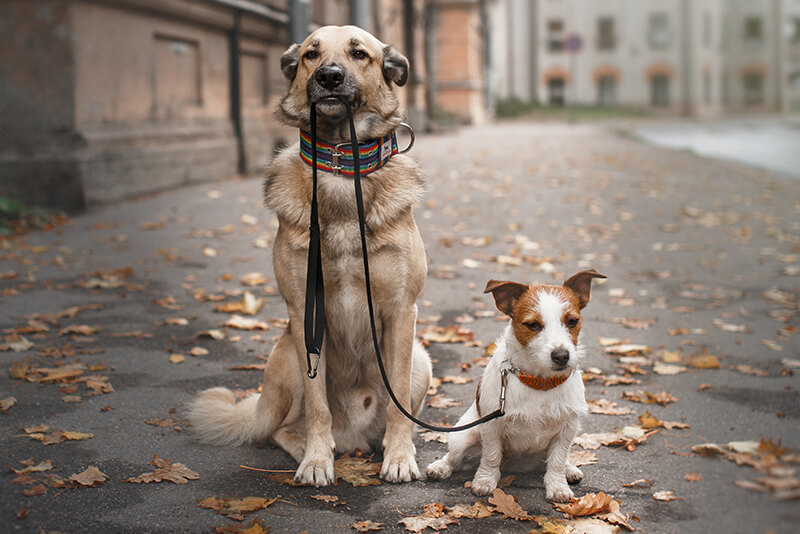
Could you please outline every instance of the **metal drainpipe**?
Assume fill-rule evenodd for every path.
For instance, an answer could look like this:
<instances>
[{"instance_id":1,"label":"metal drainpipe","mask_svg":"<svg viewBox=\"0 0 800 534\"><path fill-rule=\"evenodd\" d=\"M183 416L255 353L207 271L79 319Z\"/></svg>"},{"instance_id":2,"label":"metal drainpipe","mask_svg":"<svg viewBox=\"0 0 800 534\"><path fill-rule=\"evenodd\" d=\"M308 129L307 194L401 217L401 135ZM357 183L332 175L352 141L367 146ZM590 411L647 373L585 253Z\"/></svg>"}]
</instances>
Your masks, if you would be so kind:
<instances>
[{"instance_id":1,"label":"metal drainpipe","mask_svg":"<svg viewBox=\"0 0 800 534\"><path fill-rule=\"evenodd\" d=\"M231 119L237 146L237 168L239 173L242 174L246 173L247 166L242 127L241 84L241 66L240 62L241 54L240 34L241 30L241 13L238 9L234 11L234 23L232 28L229 32L230 70L230 106Z\"/></svg>"},{"instance_id":2,"label":"metal drainpipe","mask_svg":"<svg viewBox=\"0 0 800 534\"><path fill-rule=\"evenodd\" d=\"M426 105L428 120L432 119L436 110L436 104L437 100L436 95L437 90L436 65L436 28L437 22L435 2L430 1L425 4L425 46L427 81L426 88Z\"/></svg>"}]
</instances>

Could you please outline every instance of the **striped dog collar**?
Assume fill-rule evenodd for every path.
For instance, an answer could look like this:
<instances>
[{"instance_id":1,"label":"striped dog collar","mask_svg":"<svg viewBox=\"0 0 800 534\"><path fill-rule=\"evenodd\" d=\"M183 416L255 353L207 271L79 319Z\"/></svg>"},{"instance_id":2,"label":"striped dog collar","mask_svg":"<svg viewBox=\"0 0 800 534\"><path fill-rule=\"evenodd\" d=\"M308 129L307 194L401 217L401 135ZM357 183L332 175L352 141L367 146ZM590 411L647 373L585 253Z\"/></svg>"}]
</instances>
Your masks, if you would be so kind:
<instances>
[{"instance_id":1,"label":"striped dog collar","mask_svg":"<svg viewBox=\"0 0 800 534\"><path fill-rule=\"evenodd\" d=\"M317 168L322 171L331 172L335 175L354 176L354 169L353 150L350 143L331 144L323 140L317 139ZM360 168L361 177L382 167L393 155L398 154L398 146L395 131L393 130L385 136L358 145ZM309 166L313 165L313 154L310 134L300 129L300 157Z\"/></svg>"},{"instance_id":2,"label":"striped dog collar","mask_svg":"<svg viewBox=\"0 0 800 534\"><path fill-rule=\"evenodd\" d=\"M504 368L514 375L524 384L533 389L540 390L550 390L564 383L571 375L571 373L564 375L559 375L548 377L533 375L526 373L516 366L507 362L506 361L507 367Z\"/></svg>"}]
</instances>

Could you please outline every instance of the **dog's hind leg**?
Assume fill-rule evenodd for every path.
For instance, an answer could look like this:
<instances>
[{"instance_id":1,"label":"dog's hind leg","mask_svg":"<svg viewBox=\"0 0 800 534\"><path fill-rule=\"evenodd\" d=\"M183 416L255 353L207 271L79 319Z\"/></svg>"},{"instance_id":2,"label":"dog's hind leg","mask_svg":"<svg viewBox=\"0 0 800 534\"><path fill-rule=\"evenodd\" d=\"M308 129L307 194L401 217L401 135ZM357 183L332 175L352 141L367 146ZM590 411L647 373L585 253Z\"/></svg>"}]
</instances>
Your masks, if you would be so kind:
<instances>
[{"instance_id":1,"label":"dog's hind leg","mask_svg":"<svg viewBox=\"0 0 800 534\"><path fill-rule=\"evenodd\" d=\"M438 480L449 478L453 472L459 470L463 465L466 458L472 456L480 444L480 438L479 431L474 428L463 431L450 433L448 443L448 453L442 458L431 463L426 470L426 474L429 479ZM477 410L474 403L458 421L457 425L464 424L478 418Z\"/></svg>"},{"instance_id":2,"label":"dog's hind leg","mask_svg":"<svg viewBox=\"0 0 800 534\"><path fill-rule=\"evenodd\" d=\"M305 437L301 435L290 426L282 426L273 433L271 440L290 455L298 463L302 462L305 451Z\"/></svg>"}]
</instances>

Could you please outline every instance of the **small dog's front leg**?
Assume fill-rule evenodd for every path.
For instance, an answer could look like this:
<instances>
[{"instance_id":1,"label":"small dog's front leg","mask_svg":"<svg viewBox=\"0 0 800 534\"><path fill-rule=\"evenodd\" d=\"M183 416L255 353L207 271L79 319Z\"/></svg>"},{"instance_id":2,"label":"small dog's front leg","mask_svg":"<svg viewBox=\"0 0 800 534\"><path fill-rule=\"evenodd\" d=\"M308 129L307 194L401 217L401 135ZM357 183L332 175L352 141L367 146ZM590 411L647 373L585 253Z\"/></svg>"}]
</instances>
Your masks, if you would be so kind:
<instances>
[{"instance_id":1,"label":"small dog's front leg","mask_svg":"<svg viewBox=\"0 0 800 534\"><path fill-rule=\"evenodd\" d=\"M390 384L400 404L407 410L411 411L411 385L412 353L416 315L415 308L395 315L384 324L384 336L383 340L384 358ZM416 450L412 440L412 423L390 401L387 407L387 423L383 442L384 456L380 477L389 482L406 482L419 478L420 474L415 456Z\"/></svg>"},{"instance_id":2,"label":"small dog's front leg","mask_svg":"<svg viewBox=\"0 0 800 534\"><path fill-rule=\"evenodd\" d=\"M295 325L303 325L302 320L298 320L290 311L290 325L303 378L306 428L306 441L304 455L294 477L295 481L305 484L310 484L317 487L331 485L334 481L334 459L333 450L335 445L332 433L332 419L326 396L326 364L324 356L325 351L323 346L323 356L320 361L316 378L312 379L306 375L306 361L305 342L302 328L291 328Z\"/></svg>"},{"instance_id":3,"label":"small dog's front leg","mask_svg":"<svg viewBox=\"0 0 800 534\"><path fill-rule=\"evenodd\" d=\"M482 454L480 464L475 474L472 484L472 493L479 496L491 494L493 490L497 487L497 483L500 478L500 466L503 459L501 429L499 423L495 422L490 422L483 425L480 430L482 449Z\"/></svg>"},{"instance_id":4,"label":"small dog's front leg","mask_svg":"<svg viewBox=\"0 0 800 534\"><path fill-rule=\"evenodd\" d=\"M574 498L574 494L568 486L567 480L568 476L575 481L580 480L583 474L570 464L573 470L578 471L577 475L571 469L568 473L568 459L569 451L578 429L577 421L567 424L557 436L552 441L548 452L546 473L544 479L547 500L557 502L567 502Z\"/></svg>"}]
</instances>

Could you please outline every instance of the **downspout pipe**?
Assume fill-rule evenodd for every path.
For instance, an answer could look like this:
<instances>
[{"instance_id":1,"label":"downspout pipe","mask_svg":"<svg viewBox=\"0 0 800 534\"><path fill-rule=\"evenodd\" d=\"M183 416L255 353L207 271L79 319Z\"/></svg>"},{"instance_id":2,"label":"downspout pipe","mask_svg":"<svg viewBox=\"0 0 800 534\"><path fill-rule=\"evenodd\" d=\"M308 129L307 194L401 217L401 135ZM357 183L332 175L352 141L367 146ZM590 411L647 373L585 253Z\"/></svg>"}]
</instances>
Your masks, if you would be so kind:
<instances>
[{"instance_id":1,"label":"downspout pipe","mask_svg":"<svg viewBox=\"0 0 800 534\"><path fill-rule=\"evenodd\" d=\"M237 169L240 174L245 174L247 167L246 156L244 145L242 126L241 83L241 10L234 10L234 21L233 26L229 32L230 96L230 115L237 147Z\"/></svg>"}]
</instances>

